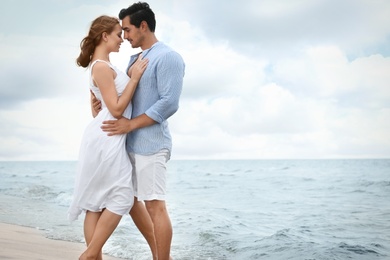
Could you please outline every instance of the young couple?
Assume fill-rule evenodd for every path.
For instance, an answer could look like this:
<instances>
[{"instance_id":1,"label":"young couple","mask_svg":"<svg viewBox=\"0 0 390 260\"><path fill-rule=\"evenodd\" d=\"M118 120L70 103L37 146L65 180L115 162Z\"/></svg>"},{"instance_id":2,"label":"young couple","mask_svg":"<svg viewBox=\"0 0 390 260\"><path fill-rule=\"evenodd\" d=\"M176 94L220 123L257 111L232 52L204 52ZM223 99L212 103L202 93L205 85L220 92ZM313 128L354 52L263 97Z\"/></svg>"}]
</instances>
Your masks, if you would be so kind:
<instances>
[{"instance_id":1,"label":"young couple","mask_svg":"<svg viewBox=\"0 0 390 260\"><path fill-rule=\"evenodd\" d=\"M154 13L147 3L138 2L120 11L119 17L100 16L93 21L88 34L80 43L81 51L77 61L78 66L89 67L90 73L91 106L94 118L85 130L80 147L78 166L73 200L69 210L69 220L76 220L81 213L85 211L84 232L87 248L78 259L84 260L89 259L102 260L102 247L120 222L122 216L129 213L137 227L148 242L154 259L165 260L170 259L170 249L172 237L172 227L165 203L166 187L166 165L170 157L172 142L168 126L167 119L177 111L183 82L185 65L180 55L157 39L154 33L156 24ZM110 52L118 52L122 41L122 31L133 48L142 48L142 54L131 56L126 73L119 70L110 63L109 56Z\"/></svg>"}]
</instances>

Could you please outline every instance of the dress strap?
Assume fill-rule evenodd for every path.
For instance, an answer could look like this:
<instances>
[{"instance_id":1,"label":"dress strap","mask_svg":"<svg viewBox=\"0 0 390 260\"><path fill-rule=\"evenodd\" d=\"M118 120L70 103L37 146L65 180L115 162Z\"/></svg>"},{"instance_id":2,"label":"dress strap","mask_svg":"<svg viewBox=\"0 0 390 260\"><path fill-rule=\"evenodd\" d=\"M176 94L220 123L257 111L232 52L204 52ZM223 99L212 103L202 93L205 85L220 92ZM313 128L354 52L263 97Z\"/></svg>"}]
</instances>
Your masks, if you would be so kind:
<instances>
[{"instance_id":1,"label":"dress strap","mask_svg":"<svg viewBox=\"0 0 390 260\"><path fill-rule=\"evenodd\" d=\"M96 59L98 60L93 61L90 66L91 71L92 69L92 67L98 62L102 62L106 63L109 67L113 69L113 67L111 63L104 60Z\"/></svg>"},{"instance_id":2,"label":"dress strap","mask_svg":"<svg viewBox=\"0 0 390 260\"><path fill-rule=\"evenodd\" d=\"M103 62L107 64L115 73L117 73L114 66L111 63L104 60L96 59L98 60L93 61L90 65L90 76L92 76L92 69L94 65L98 62Z\"/></svg>"}]
</instances>

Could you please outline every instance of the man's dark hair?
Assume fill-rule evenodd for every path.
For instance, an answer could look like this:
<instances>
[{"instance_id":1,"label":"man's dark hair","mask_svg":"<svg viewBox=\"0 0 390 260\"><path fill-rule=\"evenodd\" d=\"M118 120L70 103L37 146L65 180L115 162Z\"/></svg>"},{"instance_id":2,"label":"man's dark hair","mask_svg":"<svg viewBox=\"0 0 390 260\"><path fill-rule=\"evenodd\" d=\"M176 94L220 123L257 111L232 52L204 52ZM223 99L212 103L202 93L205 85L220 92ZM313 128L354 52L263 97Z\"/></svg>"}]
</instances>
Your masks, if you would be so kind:
<instances>
[{"instance_id":1,"label":"man's dark hair","mask_svg":"<svg viewBox=\"0 0 390 260\"><path fill-rule=\"evenodd\" d=\"M155 32L156 22L154 13L146 2L137 2L139 3L135 3L127 8L122 9L119 13L119 17L122 21L126 16L130 16L130 23L136 27L137 28L139 28L142 21L145 21L148 25L149 28L151 32Z\"/></svg>"}]
</instances>

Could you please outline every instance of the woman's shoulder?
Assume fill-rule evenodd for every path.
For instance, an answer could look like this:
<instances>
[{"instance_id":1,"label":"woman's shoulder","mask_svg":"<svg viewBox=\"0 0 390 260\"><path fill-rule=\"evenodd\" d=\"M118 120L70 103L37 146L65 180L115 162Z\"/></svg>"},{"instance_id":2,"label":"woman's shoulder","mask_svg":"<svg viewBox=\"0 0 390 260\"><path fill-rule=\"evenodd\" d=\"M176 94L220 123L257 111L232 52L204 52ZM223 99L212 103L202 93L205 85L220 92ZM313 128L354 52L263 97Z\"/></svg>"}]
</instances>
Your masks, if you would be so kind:
<instances>
[{"instance_id":1,"label":"woman's shoulder","mask_svg":"<svg viewBox=\"0 0 390 260\"><path fill-rule=\"evenodd\" d=\"M94 71L103 71L109 69L115 70L112 65L112 64L106 61L102 60L96 60L92 62L90 66L91 72L93 68Z\"/></svg>"}]
</instances>

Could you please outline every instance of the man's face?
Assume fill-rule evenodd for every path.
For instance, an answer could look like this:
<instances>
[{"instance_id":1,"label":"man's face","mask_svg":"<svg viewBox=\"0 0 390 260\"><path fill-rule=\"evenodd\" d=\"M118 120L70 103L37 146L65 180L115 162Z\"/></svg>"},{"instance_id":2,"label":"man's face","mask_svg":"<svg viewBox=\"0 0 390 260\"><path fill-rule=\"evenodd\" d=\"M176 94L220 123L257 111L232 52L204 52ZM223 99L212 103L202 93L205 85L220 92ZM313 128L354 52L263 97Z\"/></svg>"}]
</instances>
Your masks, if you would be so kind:
<instances>
[{"instance_id":1,"label":"man's face","mask_svg":"<svg viewBox=\"0 0 390 260\"><path fill-rule=\"evenodd\" d=\"M143 38L141 30L130 23L130 16L126 16L122 21L122 28L124 32L124 39L128 40L133 48L136 48L141 47L141 46L143 42Z\"/></svg>"}]
</instances>

